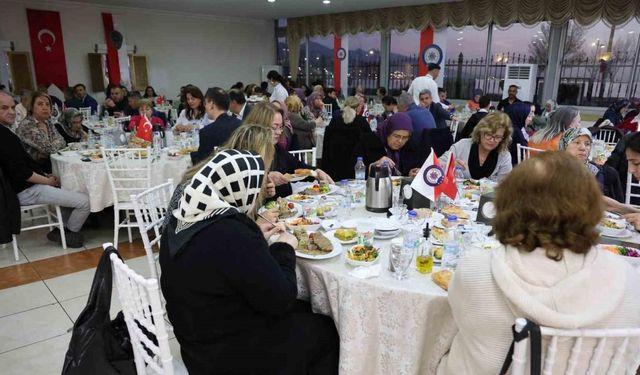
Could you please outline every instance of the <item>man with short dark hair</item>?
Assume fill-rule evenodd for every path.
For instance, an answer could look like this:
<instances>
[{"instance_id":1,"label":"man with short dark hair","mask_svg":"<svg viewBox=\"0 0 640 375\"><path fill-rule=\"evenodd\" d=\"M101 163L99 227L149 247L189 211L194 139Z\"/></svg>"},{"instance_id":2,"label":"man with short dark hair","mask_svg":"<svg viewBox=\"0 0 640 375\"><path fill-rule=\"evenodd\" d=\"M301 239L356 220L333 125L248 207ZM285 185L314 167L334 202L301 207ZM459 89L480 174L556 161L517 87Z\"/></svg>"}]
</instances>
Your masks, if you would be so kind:
<instances>
[{"instance_id":1,"label":"man with short dark hair","mask_svg":"<svg viewBox=\"0 0 640 375\"><path fill-rule=\"evenodd\" d=\"M376 97L376 102L380 103L385 96L387 96L387 90L386 88L381 86L377 88L376 93L377 99Z\"/></svg>"},{"instance_id":2,"label":"man with short dark hair","mask_svg":"<svg viewBox=\"0 0 640 375\"><path fill-rule=\"evenodd\" d=\"M424 76L418 77L414 79L409 88L407 92L412 96L415 104L420 106L419 97L420 93L424 90L428 90L433 94L432 101L435 103L439 103L439 98L437 95L438 90L438 86L435 80L438 78L439 74L441 68L439 64L431 63L428 66L428 73Z\"/></svg>"},{"instance_id":3,"label":"man with short dark hair","mask_svg":"<svg viewBox=\"0 0 640 375\"><path fill-rule=\"evenodd\" d=\"M98 104L96 100L87 93L85 84L79 83L73 86L73 93L74 97L70 99L65 102L65 106L68 108L75 108L77 109L89 107L91 108L91 113L93 114L97 113L97 108Z\"/></svg>"},{"instance_id":4,"label":"man with short dark hair","mask_svg":"<svg viewBox=\"0 0 640 375\"><path fill-rule=\"evenodd\" d=\"M122 85L113 86L110 90L110 97L106 99L104 103L104 107L110 116L123 117L129 111L128 106L128 99L125 93L125 89Z\"/></svg>"},{"instance_id":5,"label":"man with short dark hair","mask_svg":"<svg viewBox=\"0 0 640 375\"><path fill-rule=\"evenodd\" d=\"M248 105L245 97L244 92L238 89L233 89L229 91L229 115L241 121L248 115L252 107Z\"/></svg>"},{"instance_id":6,"label":"man with short dark hair","mask_svg":"<svg viewBox=\"0 0 640 375\"><path fill-rule=\"evenodd\" d=\"M398 104L397 100L394 97L390 96L384 96L381 101L384 108L384 112L381 115L381 120L385 120L390 117L398 111L398 107L397 109Z\"/></svg>"},{"instance_id":7,"label":"man with short dark hair","mask_svg":"<svg viewBox=\"0 0 640 375\"><path fill-rule=\"evenodd\" d=\"M508 89L508 96L500 101L497 106L497 110L499 110L503 111L510 105L516 102L521 102L521 100L517 98L517 95L519 87L516 85L510 85Z\"/></svg>"},{"instance_id":8,"label":"man with short dark hair","mask_svg":"<svg viewBox=\"0 0 640 375\"><path fill-rule=\"evenodd\" d=\"M405 92L398 97L398 104L397 106L398 112L406 112L412 121L413 130L411 140L415 145L419 145L422 138L422 134L425 129L432 129L436 128L436 124L432 115L428 109L418 106L414 103L410 95Z\"/></svg>"},{"instance_id":9,"label":"man with short dark hair","mask_svg":"<svg viewBox=\"0 0 640 375\"><path fill-rule=\"evenodd\" d=\"M324 104L331 104L332 106L332 116L335 115L340 112L340 108L337 101L337 93L336 89L332 87L329 87L325 89L326 96L323 99Z\"/></svg>"},{"instance_id":10,"label":"man with short dark hair","mask_svg":"<svg viewBox=\"0 0 640 375\"><path fill-rule=\"evenodd\" d=\"M205 96L205 108L208 118L211 122L202 129L199 133L199 148L197 152L191 153L192 162L195 164L208 156L213 152L214 148L224 144L235 130L241 125L241 121L228 115L230 99L228 94L224 89L217 87L207 89Z\"/></svg>"},{"instance_id":11,"label":"man with short dark hair","mask_svg":"<svg viewBox=\"0 0 640 375\"><path fill-rule=\"evenodd\" d=\"M420 106L429 110L433 117L437 128L448 128L446 121L454 119L454 116L443 108L440 104L433 101L434 97L430 91L425 89L419 93L419 106Z\"/></svg>"},{"instance_id":12,"label":"man with short dark hair","mask_svg":"<svg viewBox=\"0 0 640 375\"><path fill-rule=\"evenodd\" d=\"M476 126L488 113L489 108L491 104L490 97L485 95L480 98L478 102L479 103L479 107L478 111L471 116L467 121L459 137L456 141L460 139L467 138L471 138L473 131Z\"/></svg>"},{"instance_id":13,"label":"man with short dark hair","mask_svg":"<svg viewBox=\"0 0 640 375\"><path fill-rule=\"evenodd\" d=\"M447 98L447 91L444 87L439 87L438 90L438 96L440 100L440 105L446 110L452 113L455 112L455 105L451 104L451 103Z\"/></svg>"}]
</instances>

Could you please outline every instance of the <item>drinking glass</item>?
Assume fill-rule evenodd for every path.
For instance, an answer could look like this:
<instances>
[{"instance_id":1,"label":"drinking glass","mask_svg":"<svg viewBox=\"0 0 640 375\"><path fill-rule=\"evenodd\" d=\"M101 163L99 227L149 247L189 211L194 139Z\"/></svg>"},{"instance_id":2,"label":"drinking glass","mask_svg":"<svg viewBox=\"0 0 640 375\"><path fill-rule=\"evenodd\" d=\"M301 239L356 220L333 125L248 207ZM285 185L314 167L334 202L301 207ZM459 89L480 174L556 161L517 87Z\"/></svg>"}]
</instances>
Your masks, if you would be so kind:
<instances>
[{"instance_id":1,"label":"drinking glass","mask_svg":"<svg viewBox=\"0 0 640 375\"><path fill-rule=\"evenodd\" d=\"M391 248L391 263L393 267L394 271L394 277L398 280L402 280L408 278L407 270L412 261L415 249L411 247L399 246L392 243Z\"/></svg>"},{"instance_id":2,"label":"drinking glass","mask_svg":"<svg viewBox=\"0 0 640 375\"><path fill-rule=\"evenodd\" d=\"M357 225L356 231L357 229L357 243L363 245L368 246L372 246L374 241L375 233L375 226L370 223L366 222L362 222Z\"/></svg>"}]
</instances>

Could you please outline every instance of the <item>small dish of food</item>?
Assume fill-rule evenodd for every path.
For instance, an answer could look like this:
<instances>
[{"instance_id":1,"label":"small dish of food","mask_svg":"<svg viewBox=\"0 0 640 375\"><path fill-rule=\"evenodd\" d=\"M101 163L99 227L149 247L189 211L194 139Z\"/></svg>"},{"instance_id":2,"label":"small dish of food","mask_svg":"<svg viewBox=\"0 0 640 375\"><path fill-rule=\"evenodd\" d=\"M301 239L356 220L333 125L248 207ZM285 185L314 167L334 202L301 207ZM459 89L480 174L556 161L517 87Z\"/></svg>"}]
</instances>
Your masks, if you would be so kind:
<instances>
[{"instance_id":1,"label":"small dish of food","mask_svg":"<svg viewBox=\"0 0 640 375\"><path fill-rule=\"evenodd\" d=\"M348 250L345 254L345 258L347 263L352 266L356 267L361 266L369 266L375 264L379 259L379 250L373 246L361 245L355 245Z\"/></svg>"},{"instance_id":2,"label":"small dish of food","mask_svg":"<svg viewBox=\"0 0 640 375\"><path fill-rule=\"evenodd\" d=\"M342 244L352 244L356 242L357 235L357 231L353 229L338 228L340 229L333 230L326 233L327 236L336 238Z\"/></svg>"},{"instance_id":3,"label":"small dish of food","mask_svg":"<svg viewBox=\"0 0 640 375\"><path fill-rule=\"evenodd\" d=\"M626 221L622 219L617 219L609 218L605 217L600 221L599 228L602 234L602 235L610 237L617 237L621 235L625 231L626 227Z\"/></svg>"}]
</instances>

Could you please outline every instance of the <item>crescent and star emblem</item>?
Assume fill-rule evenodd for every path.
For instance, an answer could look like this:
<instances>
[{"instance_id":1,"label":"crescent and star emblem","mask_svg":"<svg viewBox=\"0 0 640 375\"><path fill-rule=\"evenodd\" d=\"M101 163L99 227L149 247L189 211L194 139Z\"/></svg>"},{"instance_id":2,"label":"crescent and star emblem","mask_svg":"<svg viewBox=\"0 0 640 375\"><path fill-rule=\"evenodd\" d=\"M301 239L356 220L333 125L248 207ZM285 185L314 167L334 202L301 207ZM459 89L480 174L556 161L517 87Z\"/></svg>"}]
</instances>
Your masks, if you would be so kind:
<instances>
[{"instance_id":1,"label":"crescent and star emblem","mask_svg":"<svg viewBox=\"0 0 640 375\"><path fill-rule=\"evenodd\" d=\"M45 44L45 50L48 52L52 52L52 47L55 43L56 42L56 38L54 34L51 30L47 29L42 29L38 32L37 37L38 41L39 40L41 44ZM52 39L50 44L46 44L41 38L45 35L49 35Z\"/></svg>"}]
</instances>

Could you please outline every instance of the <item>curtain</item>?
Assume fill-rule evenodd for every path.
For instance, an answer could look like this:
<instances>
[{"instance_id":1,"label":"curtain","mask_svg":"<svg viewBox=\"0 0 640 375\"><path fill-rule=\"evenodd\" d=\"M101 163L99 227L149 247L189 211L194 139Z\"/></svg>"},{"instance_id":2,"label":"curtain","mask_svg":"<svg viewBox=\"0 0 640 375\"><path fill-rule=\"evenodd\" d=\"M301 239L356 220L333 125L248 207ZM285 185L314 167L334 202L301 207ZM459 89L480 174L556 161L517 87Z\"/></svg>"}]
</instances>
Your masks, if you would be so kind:
<instances>
[{"instance_id":1,"label":"curtain","mask_svg":"<svg viewBox=\"0 0 640 375\"><path fill-rule=\"evenodd\" d=\"M438 29L450 26L459 28L469 25L484 27L492 23L504 28L518 21L529 26L545 20L554 25L561 25L573 18L579 25L588 26L601 19L610 25L621 25L634 17L640 19L640 1L636 0L462 0L464 1L415 6L388 8L294 18L288 19L287 32L289 47L289 58L292 74L297 74L300 41L304 36L356 34L360 32L370 33L376 31L396 30L402 32L408 29L422 30L428 26ZM295 62L296 71L292 70Z\"/></svg>"}]
</instances>

